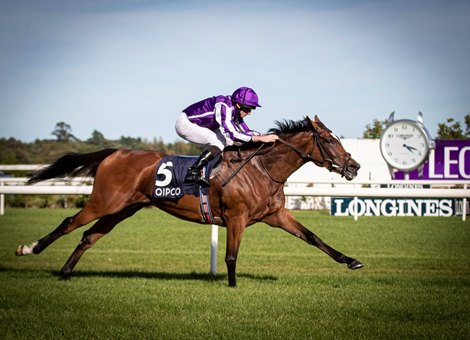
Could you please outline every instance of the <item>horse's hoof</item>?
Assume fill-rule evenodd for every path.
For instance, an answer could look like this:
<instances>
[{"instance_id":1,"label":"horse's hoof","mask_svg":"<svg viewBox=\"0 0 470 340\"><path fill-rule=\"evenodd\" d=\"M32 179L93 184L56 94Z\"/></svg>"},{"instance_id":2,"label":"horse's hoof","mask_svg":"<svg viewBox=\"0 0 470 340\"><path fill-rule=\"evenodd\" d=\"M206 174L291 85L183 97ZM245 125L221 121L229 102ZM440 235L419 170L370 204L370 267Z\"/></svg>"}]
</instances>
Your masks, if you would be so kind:
<instances>
[{"instance_id":1,"label":"horse's hoof","mask_svg":"<svg viewBox=\"0 0 470 340\"><path fill-rule=\"evenodd\" d=\"M70 281L71 277L71 275L69 274L60 273L59 276L59 280L64 281Z\"/></svg>"},{"instance_id":2,"label":"horse's hoof","mask_svg":"<svg viewBox=\"0 0 470 340\"><path fill-rule=\"evenodd\" d=\"M15 255L18 256L22 256L23 254L23 249L24 245L19 245L21 246L18 246L15 252Z\"/></svg>"},{"instance_id":3,"label":"horse's hoof","mask_svg":"<svg viewBox=\"0 0 470 340\"><path fill-rule=\"evenodd\" d=\"M62 269L59 273L60 278L62 281L66 281L70 280L71 276L71 271Z\"/></svg>"},{"instance_id":4,"label":"horse's hoof","mask_svg":"<svg viewBox=\"0 0 470 340\"><path fill-rule=\"evenodd\" d=\"M34 247L38 244L38 242L34 242L34 243L28 246L29 245L21 245L16 249L15 253L17 256L21 256L33 254Z\"/></svg>"},{"instance_id":5,"label":"horse's hoof","mask_svg":"<svg viewBox=\"0 0 470 340\"><path fill-rule=\"evenodd\" d=\"M348 268L352 270L358 269L363 267L364 265L360 261L354 260L354 261L349 264L348 263Z\"/></svg>"}]
</instances>

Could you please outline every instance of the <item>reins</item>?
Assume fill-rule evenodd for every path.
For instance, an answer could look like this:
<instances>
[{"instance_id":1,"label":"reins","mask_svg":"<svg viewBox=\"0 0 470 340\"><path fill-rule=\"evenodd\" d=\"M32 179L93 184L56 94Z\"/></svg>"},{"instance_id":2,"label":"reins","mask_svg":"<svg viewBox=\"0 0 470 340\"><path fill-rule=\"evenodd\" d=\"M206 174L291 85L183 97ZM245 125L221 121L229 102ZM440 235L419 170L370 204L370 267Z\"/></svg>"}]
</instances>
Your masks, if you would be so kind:
<instances>
[{"instance_id":1,"label":"reins","mask_svg":"<svg viewBox=\"0 0 470 340\"><path fill-rule=\"evenodd\" d=\"M264 147L265 143L262 143L255 151L246 158L240 158L231 160L232 163L243 161L243 163L226 179L222 185L223 188L232 178L238 174L238 173L251 159Z\"/></svg>"},{"instance_id":2,"label":"reins","mask_svg":"<svg viewBox=\"0 0 470 340\"><path fill-rule=\"evenodd\" d=\"M231 179L236 176L247 163L256 155L257 155L266 144L262 143L255 151L245 158L240 157L229 161L233 163L240 162L244 162L223 182L222 187L226 186ZM279 138L277 141L284 144L299 154L301 158L309 160L313 162L318 165L322 164L317 161L309 154L302 151L292 144L284 140ZM284 182L274 179L261 161L261 165L268 174L269 177L275 182L280 183ZM269 152L275 146L275 142L272 145L265 153Z\"/></svg>"},{"instance_id":3,"label":"reins","mask_svg":"<svg viewBox=\"0 0 470 340\"><path fill-rule=\"evenodd\" d=\"M318 166L323 167L326 161L330 166L326 167L331 173L336 165L334 162L334 156L330 153L328 149L324 147L320 140L320 137L318 133L315 133L314 138L318 149L323 160L321 162L313 158L313 156L301 150L294 145L280 138L276 140L285 145L297 153L303 160L311 161ZM238 168L226 179L222 185L222 187L226 186L231 179L236 176L247 163L256 155L257 155L266 144L262 143L255 151L245 158L240 157L235 159L231 159L231 163L242 162ZM284 182L274 179L266 168L263 162L261 162L262 167L267 173L270 178L275 182L280 183ZM343 174L344 170L347 165L347 161L346 161L340 173ZM275 144L274 142L273 144L265 153L269 152L270 150L274 148Z\"/></svg>"},{"instance_id":4,"label":"reins","mask_svg":"<svg viewBox=\"0 0 470 340\"><path fill-rule=\"evenodd\" d=\"M313 162L317 165L318 165L322 164L316 160L309 154L297 148L297 147L290 143L282 139L278 139L279 142L287 146L297 153L298 153L301 158L306 159Z\"/></svg>"},{"instance_id":5,"label":"reins","mask_svg":"<svg viewBox=\"0 0 470 340\"><path fill-rule=\"evenodd\" d=\"M311 161L318 166L321 166L322 163L321 163L316 160L309 154L301 150L294 145L282 139L278 139L279 142L285 145L294 151L305 161ZM278 180L274 178L264 164L262 160L260 160L261 165L272 181L281 184L285 183L285 180ZM318 144L319 141L317 138L318 135L316 135L316 140ZM322 155L323 158L323 153L320 151Z\"/></svg>"},{"instance_id":6,"label":"reins","mask_svg":"<svg viewBox=\"0 0 470 340\"><path fill-rule=\"evenodd\" d=\"M323 160L322 162L315 160L311 155L304 152L299 149L293 145L281 139L278 140L298 153L303 159L306 159L311 161L318 166L324 166L325 161L330 165L326 168L331 172L337 166L334 161L336 157L332 155L330 151L321 143L319 133L315 131L315 141L318 149ZM347 167L348 161L352 156L348 153L348 159L344 163L343 168L340 169L340 173L342 177L346 167ZM326 158L325 156L326 153Z\"/></svg>"}]
</instances>

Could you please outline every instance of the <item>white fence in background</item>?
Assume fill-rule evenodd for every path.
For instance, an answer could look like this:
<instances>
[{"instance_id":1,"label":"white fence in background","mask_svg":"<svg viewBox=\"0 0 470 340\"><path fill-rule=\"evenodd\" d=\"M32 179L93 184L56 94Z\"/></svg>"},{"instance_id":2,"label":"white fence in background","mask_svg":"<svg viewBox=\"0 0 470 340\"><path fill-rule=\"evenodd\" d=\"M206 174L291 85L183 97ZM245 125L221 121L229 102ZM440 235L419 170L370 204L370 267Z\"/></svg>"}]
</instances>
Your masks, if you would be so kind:
<instances>
[{"instance_id":1,"label":"white fence in background","mask_svg":"<svg viewBox=\"0 0 470 340\"><path fill-rule=\"evenodd\" d=\"M343 180L335 181L295 182L288 181L284 190L286 196L291 197L351 197L355 198L360 197L395 197L418 198L460 198L464 199L462 219L466 219L466 199L470 197L470 181L426 181L416 180L372 181L374 180L348 182ZM4 194L49 194L72 195L87 195L91 194L93 178L75 178L70 181L56 180L45 181L34 185L26 185L27 178L5 177L0 177L0 215L4 214ZM33 171L45 165L0 165L0 170L10 170ZM425 189L405 188L411 185L417 185L430 186ZM380 188L384 185L394 185L394 188ZM354 219L359 218L355 212ZM404 188L396 188L402 186Z\"/></svg>"},{"instance_id":2,"label":"white fence in background","mask_svg":"<svg viewBox=\"0 0 470 340\"><path fill-rule=\"evenodd\" d=\"M402 197L413 198L417 197L436 198L463 198L462 220L465 221L467 200L470 196L470 181L416 181L411 180L393 181L357 181L347 182L343 180L337 181L303 182L287 182L284 191L288 198L294 196L354 197L355 204L354 213L354 220L357 220L357 197ZM0 177L0 215L4 215L4 194L49 194L72 195L89 195L92 190L92 178L75 178L70 181L59 180L41 182L34 185L26 185L27 178ZM217 269L218 226L212 225L210 272L215 276ZM37 169L43 165L0 165L0 170L20 170L29 171ZM404 188L411 185L431 186L424 189ZM390 184L395 188L380 188L384 184Z\"/></svg>"}]
</instances>

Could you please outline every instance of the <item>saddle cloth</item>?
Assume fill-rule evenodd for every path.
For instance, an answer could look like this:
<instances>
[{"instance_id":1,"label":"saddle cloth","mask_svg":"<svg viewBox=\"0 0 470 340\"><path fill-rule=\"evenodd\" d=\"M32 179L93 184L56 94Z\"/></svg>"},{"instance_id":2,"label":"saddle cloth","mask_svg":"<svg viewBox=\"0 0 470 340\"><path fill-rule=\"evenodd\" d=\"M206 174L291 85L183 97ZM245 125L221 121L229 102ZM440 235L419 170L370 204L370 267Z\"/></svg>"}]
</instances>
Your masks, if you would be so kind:
<instances>
[{"instance_id":1,"label":"saddle cloth","mask_svg":"<svg viewBox=\"0 0 470 340\"><path fill-rule=\"evenodd\" d=\"M189 156L184 156L171 155L163 157L157 166L154 184L155 184L153 195L156 198L179 198L186 194L193 195L199 197L201 193L208 195L209 187L201 187L197 184L193 183L185 183L184 180L189 167L196 162L197 157ZM209 162L207 166L203 168L203 176L209 181L211 170L218 165L222 159L220 155Z\"/></svg>"}]
</instances>

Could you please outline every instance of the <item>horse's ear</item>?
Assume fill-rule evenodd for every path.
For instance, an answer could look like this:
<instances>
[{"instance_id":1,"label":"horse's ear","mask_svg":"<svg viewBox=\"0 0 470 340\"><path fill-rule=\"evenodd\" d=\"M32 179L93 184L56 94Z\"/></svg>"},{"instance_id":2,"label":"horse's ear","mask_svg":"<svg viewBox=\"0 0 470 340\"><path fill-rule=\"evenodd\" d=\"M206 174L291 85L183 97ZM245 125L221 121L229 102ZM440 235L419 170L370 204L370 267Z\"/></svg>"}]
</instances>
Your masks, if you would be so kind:
<instances>
[{"instance_id":1,"label":"horse's ear","mask_svg":"<svg viewBox=\"0 0 470 340\"><path fill-rule=\"evenodd\" d=\"M315 116L315 121L313 121L308 117L310 116L306 116L306 120L307 120L309 124L312 128L313 131L318 131L318 127L319 128L316 121L317 121L318 118L316 114Z\"/></svg>"},{"instance_id":2,"label":"horse's ear","mask_svg":"<svg viewBox=\"0 0 470 340\"><path fill-rule=\"evenodd\" d=\"M327 127L324 124L318 117L319 116L315 115L314 122L312 122L312 124L317 132L320 133L325 132L323 131L331 132L331 130Z\"/></svg>"}]
</instances>

